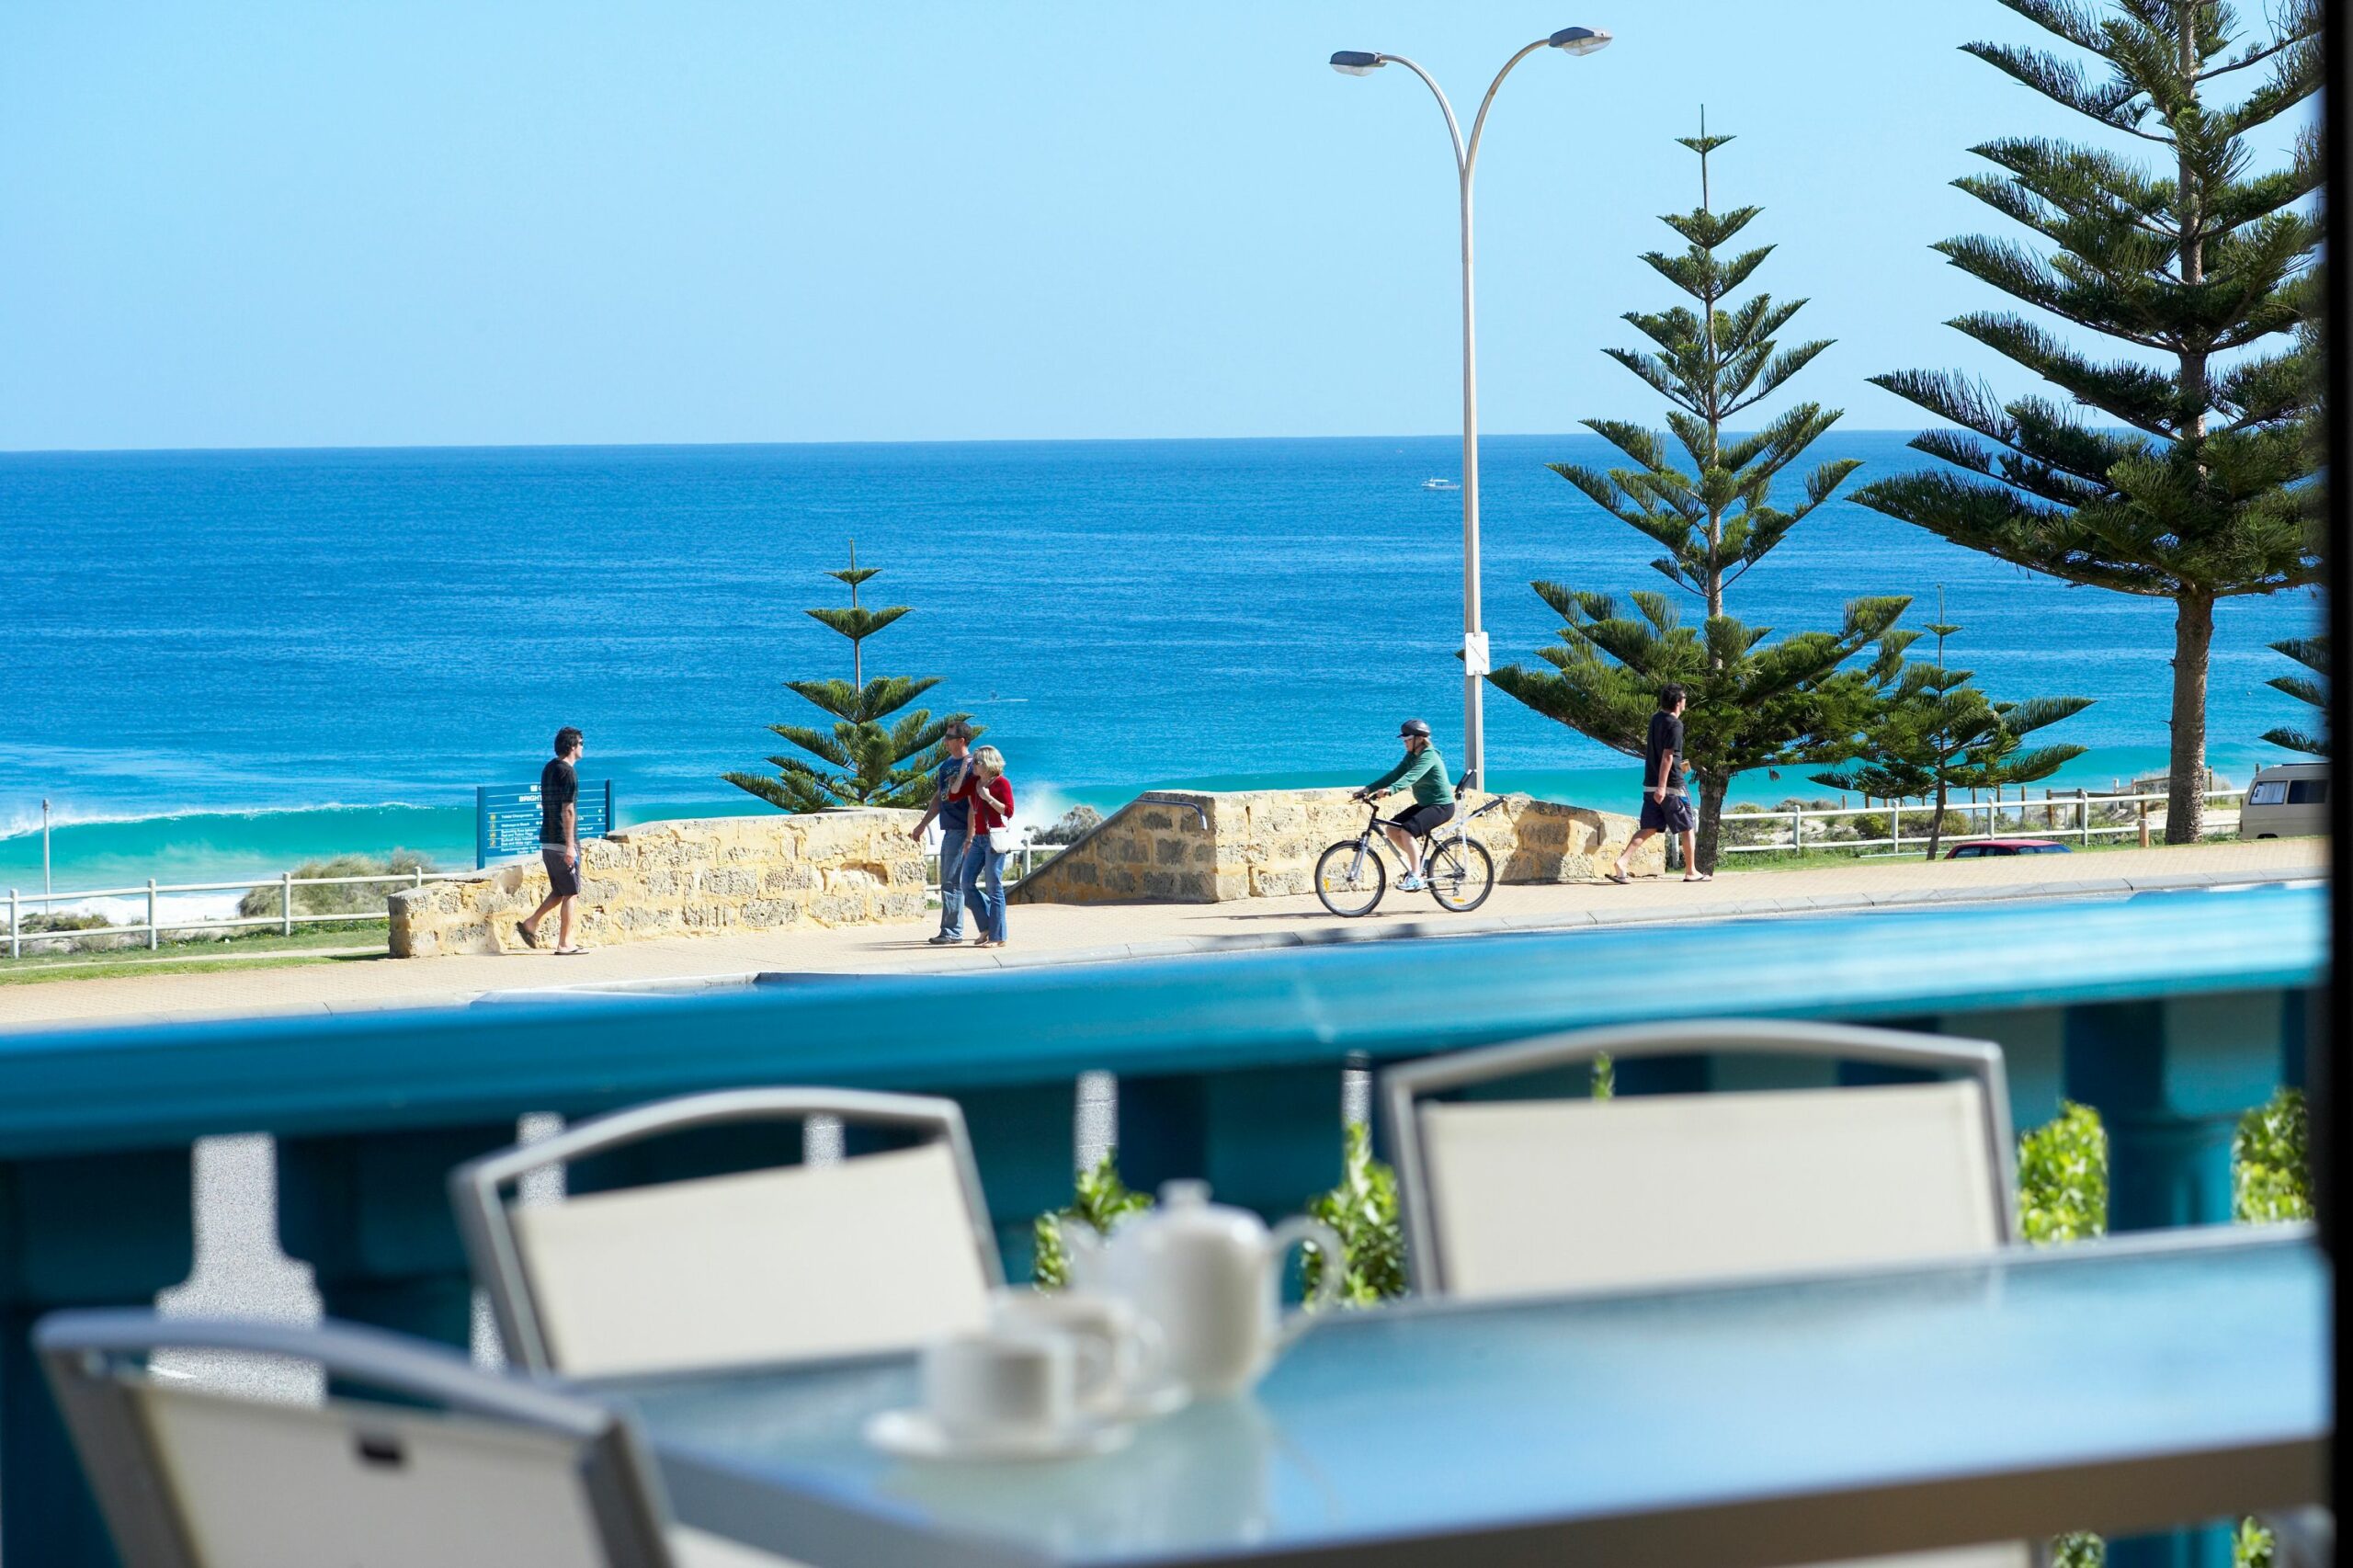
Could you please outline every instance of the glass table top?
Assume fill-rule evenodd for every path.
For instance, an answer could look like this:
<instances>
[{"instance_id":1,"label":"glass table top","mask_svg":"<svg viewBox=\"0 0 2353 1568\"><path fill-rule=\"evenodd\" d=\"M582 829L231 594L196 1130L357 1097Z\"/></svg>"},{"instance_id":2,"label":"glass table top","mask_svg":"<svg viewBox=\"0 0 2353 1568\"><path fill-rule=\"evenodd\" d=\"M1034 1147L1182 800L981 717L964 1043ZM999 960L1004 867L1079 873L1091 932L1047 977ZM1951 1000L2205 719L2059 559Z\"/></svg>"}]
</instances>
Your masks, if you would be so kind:
<instances>
[{"instance_id":1,"label":"glass table top","mask_svg":"<svg viewBox=\"0 0 2353 1568\"><path fill-rule=\"evenodd\" d=\"M1927 1268L1653 1294L1403 1306L1333 1315L1299 1340L1250 1397L1188 1410L1143 1427L1121 1452L1041 1463L948 1463L894 1460L867 1447L858 1431L868 1415L916 1402L915 1370L906 1359L644 1380L603 1390L632 1405L663 1458L681 1518L737 1534L745 1497L774 1496L779 1520L811 1499L835 1521L868 1519L893 1542L887 1554L829 1538L828 1562L928 1561L1077 1563L1263 1556L1360 1541L1461 1539L1518 1527L1668 1515L1752 1500L1861 1494L1970 1477L2155 1466L2190 1456L2312 1449L2328 1427L2328 1267L2302 1231L2100 1244ZM722 1492L734 1519L697 1517ZM796 1551L789 1522L763 1544Z\"/></svg>"}]
</instances>

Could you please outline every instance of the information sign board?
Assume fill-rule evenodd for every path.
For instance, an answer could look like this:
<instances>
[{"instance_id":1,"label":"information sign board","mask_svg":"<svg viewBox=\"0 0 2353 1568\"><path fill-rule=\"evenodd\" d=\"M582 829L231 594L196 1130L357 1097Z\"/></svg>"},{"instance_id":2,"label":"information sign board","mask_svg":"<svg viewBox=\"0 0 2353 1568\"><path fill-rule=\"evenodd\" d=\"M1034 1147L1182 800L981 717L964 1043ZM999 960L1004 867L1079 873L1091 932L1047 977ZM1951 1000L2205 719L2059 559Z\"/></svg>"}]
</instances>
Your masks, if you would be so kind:
<instances>
[{"instance_id":1,"label":"information sign board","mask_svg":"<svg viewBox=\"0 0 2353 1568\"><path fill-rule=\"evenodd\" d=\"M542 809L540 787L536 781L525 786L477 787L476 868L483 868L494 860L538 854L540 849ZM609 834L613 822L613 784L608 778L599 781L582 781L576 810L576 829L580 839L601 838Z\"/></svg>"}]
</instances>

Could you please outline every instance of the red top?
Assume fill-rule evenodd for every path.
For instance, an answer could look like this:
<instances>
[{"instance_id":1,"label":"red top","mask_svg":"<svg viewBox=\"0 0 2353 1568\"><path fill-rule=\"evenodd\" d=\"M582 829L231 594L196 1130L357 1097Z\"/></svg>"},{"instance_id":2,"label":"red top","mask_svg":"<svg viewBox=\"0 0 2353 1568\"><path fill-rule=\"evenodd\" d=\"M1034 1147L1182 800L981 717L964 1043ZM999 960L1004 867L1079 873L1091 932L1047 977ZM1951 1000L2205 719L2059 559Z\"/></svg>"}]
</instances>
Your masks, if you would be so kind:
<instances>
[{"instance_id":1,"label":"red top","mask_svg":"<svg viewBox=\"0 0 2353 1568\"><path fill-rule=\"evenodd\" d=\"M970 800L973 804L973 830L983 832L1007 824L1014 812L1014 793L1008 778L1001 774L983 788L978 772L967 774L961 785L950 793L949 800Z\"/></svg>"}]
</instances>

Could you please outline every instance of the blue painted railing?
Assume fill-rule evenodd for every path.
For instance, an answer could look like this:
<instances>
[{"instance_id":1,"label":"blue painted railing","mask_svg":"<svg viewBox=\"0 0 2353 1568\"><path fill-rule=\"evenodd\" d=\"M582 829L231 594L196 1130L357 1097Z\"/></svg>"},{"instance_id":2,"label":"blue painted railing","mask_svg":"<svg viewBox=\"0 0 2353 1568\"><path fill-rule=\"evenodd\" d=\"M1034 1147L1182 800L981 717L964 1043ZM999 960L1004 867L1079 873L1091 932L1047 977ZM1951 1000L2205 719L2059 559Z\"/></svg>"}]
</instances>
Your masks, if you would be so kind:
<instances>
[{"instance_id":1,"label":"blue painted railing","mask_svg":"<svg viewBox=\"0 0 2353 1568\"><path fill-rule=\"evenodd\" d=\"M2318 889L2280 889L1863 916L1406 943L949 978L892 978L711 994L0 1036L0 1559L6 1566L110 1562L25 1344L32 1318L57 1306L144 1302L192 1266L190 1142L210 1134L263 1131L278 1136L280 1237L288 1254L311 1263L329 1313L463 1344L471 1296L442 1183L452 1164L513 1140L519 1113L582 1113L712 1085L797 1082L946 1092L964 1105L991 1206L1018 1270L1031 1216L1068 1198L1075 1077L1093 1069L1117 1074L1120 1164L1134 1184L1202 1174L1228 1199L1282 1212L1333 1182L1340 1165L1339 1070L1580 1026L1711 1015L1852 1018L1991 1038L2006 1046L2018 1126L2047 1120L2063 1095L2100 1109L2111 1133L2111 1225L2120 1229L2227 1220L2234 1119L2301 1074L2308 1006L2326 960L2326 900ZM635 1164L630 1180L709 1168L710 1153L683 1142L667 1165ZM1756 1063L1725 1062L1682 1074L1677 1084L1756 1084Z\"/></svg>"}]
</instances>

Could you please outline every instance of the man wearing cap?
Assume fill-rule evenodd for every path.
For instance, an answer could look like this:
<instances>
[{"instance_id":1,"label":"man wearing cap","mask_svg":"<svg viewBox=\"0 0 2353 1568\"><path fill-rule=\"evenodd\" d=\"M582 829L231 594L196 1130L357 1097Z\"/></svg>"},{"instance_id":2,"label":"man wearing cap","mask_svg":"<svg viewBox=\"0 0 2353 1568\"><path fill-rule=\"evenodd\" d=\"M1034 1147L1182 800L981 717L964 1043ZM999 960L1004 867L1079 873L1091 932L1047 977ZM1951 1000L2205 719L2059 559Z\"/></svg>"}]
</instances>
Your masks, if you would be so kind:
<instances>
[{"instance_id":1,"label":"man wearing cap","mask_svg":"<svg viewBox=\"0 0 2353 1568\"><path fill-rule=\"evenodd\" d=\"M961 719L949 721L943 731L942 744L947 755L937 769L933 801L910 834L919 841L935 816L941 826L940 868L941 924L939 933L928 939L929 945L951 945L962 942L964 888L960 871L970 840L970 801L951 797L973 765L970 756L971 726Z\"/></svg>"},{"instance_id":2,"label":"man wearing cap","mask_svg":"<svg viewBox=\"0 0 2353 1568\"><path fill-rule=\"evenodd\" d=\"M1406 755L1394 767L1357 792L1356 799L1364 800L1411 787L1415 804L1382 825L1384 833L1406 863L1407 871L1396 885L1401 892L1421 891L1426 885L1422 880L1419 839L1449 821L1455 813L1455 795L1443 763L1430 738L1430 727L1421 719L1409 719L1400 727Z\"/></svg>"}]
</instances>

